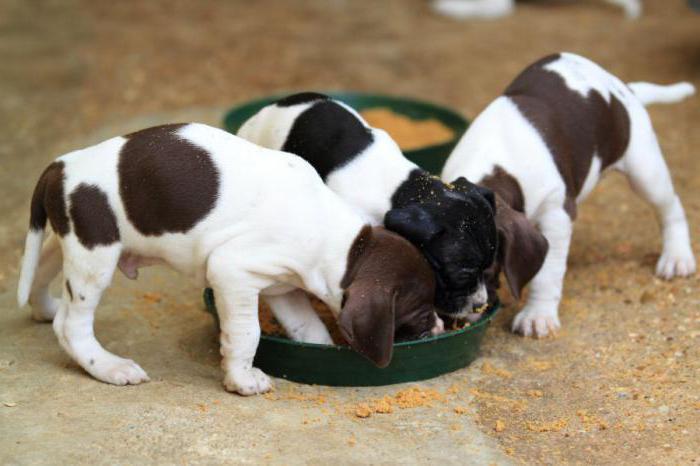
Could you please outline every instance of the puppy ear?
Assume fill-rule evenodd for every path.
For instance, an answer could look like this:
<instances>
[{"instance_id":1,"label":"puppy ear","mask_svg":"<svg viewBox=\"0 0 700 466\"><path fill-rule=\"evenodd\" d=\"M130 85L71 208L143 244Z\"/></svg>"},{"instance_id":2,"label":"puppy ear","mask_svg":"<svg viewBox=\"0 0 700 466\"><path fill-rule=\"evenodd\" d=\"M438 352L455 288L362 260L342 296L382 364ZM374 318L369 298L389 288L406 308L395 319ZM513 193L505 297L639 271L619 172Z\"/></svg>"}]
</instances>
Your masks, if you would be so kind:
<instances>
[{"instance_id":1,"label":"puppy ear","mask_svg":"<svg viewBox=\"0 0 700 466\"><path fill-rule=\"evenodd\" d=\"M548 241L521 212L515 210L503 202L499 202L496 217L496 224L499 235L499 248L500 258L511 293L516 299L520 299L520 294L525 285L533 278L540 269L545 259L548 249Z\"/></svg>"},{"instance_id":2,"label":"puppy ear","mask_svg":"<svg viewBox=\"0 0 700 466\"><path fill-rule=\"evenodd\" d=\"M387 229L399 234L415 244L423 245L427 244L430 240L443 230L443 227L437 223L431 214L418 204L413 204L406 207L393 209L387 212L384 218L384 224Z\"/></svg>"},{"instance_id":3,"label":"puppy ear","mask_svg":"<svg viewBox=\"0 0 700 466\"><path fill-rule=\"evenodd\" d=\"M339 327L342 334L353 349L370 360L377 366L381 368L386 367L390 362L393 354L395 309L397 296L397 292L390 294L380 289L374 289L357 284L352 286L346 290L347 295L339 316Z\"/></svg>"},{"instance_id":4,"label":"puppy ear","mask_svg":"<svg viewBox=\"0 0 700 466\"><path fill-rule=\"evenodd\" d=\"M494 194L490 189L470 182L464 177L459 177L449 184L454 186L457 190L467 194L472 193L476 193L484 197L493 209L497 208Z\"/></svg>"}]
</instances>

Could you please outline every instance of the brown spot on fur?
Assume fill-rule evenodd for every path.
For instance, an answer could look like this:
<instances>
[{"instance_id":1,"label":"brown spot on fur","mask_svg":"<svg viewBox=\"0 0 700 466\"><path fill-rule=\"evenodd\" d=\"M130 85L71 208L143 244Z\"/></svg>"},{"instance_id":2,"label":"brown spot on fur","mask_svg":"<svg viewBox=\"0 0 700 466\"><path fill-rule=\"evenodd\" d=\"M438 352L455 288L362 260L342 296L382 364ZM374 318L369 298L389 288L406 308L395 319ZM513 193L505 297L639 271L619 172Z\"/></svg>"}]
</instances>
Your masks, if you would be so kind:
<instances>
[{"instance_id":1,"label":"brown spot on fur","mask_svg":"<svg viewBox=\"0 0 700 466\"><path fill-rule=\"evenodd\" d=\"M65 283L66 289L67 291L71 301L74 299L73 294L72 288L70 283L69 280L66 279Z\"/></svg>"},{"instance_id":2,"label":"brown spot on fur","mask_svg":"<svg viewBox=\"0 0 700 466\"><path fill-rule=\"evenodd\" d=\"M496 165L492 173L481 180L479 184L488 188L498 195L513 209L520 212L525 212L525 201L521 187L517 180L500 166Z\"/></svg>"},{"instance_id":3,"label":"brown spot on fur","mask_svg":"<svg viewBox=\"0 0 700 466\"><path fill-rule=\"evenodd\" d=\"M567 189L565 209L573 219L576 215L575 200L582 188L590 169L595 154L601 159L601 171L622 157L629 143L630 131L630 119L625 107L614 95L610 95L610 103L596 90L591 89L586 97L568 87L564 79L558 73L543 69L546 65L560 58L558 54L545 57L527 68L509 85L504 94L514 102L520 111L539 132L550 151Z\"/></svg>"},{"instance_id":4,"label":"brown spot on fur","mask_svg":"<svg viewBox=\"0 0 700 466\"><path fill-rule=\"evenodd\" d=\"M30 228L35 231L44 229L48 218L55 233L62 237L69 233L70 227L66 209L64 193L64 163L61 161L55 161L47 167L40 177L35 188L31 202L30 224Z\"/></svg>"},{"instance_id":5,"label":"brown spot on fur","mask_svg":"<svg viewBox=\"0 0 700 466\"><path fill-rule=\"evenodd\" d=\"M108 201L107 195L97 186L80 183L70 195L70 216L73 222L76 236L82 245L89 249L93 248L98 245L110 245L120 240L120 235L115 215Z\"/></svg>"},{"instance_id":6,"label":"brown spot on fur","mask_svg":"<svg viewBox=\"0 0 700 466\"><path fill-rule=\"evenodd\" d=\"M136 132L125 136L128 140L121 150L118 167L120 195L123 201L128 219L138 231L145 235L160 235L164 233L188 232L212 210L216 202L219 186L219 174L207 151L178 136L176 132L185 125L176 124L155 127Z\"/></svg>"}]
</instances>

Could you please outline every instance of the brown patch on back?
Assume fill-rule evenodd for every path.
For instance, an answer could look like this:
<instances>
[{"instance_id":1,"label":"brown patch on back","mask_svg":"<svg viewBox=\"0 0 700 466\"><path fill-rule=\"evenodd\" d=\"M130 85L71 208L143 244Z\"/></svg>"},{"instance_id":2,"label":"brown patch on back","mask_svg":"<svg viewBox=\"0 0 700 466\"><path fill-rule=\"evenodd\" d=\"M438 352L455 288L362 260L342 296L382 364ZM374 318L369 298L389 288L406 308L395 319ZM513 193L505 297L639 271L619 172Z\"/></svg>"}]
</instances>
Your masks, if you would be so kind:
<instances>
[{"instance_id":1,"label":"brown patch on back","mask_svg":"<svg viewBox=\"0 0 700 466\"><path fill-rule=\"evenodd\" d=\"M61 161L55 161L48 166L40 177L35 188L31 201L30 224L30 228L35 231L44 229L48 218L55 233L62 237L69 233L70 227L66 209L64 193L64 182L65 178L64 169L64 163Z\"/></svg>"},{"instance_id":2,"label":"brown patch on back","mask_svg":"<svg viewBox=\"0 0 700 466\"><path fill-rule=\"evenodd\" d=\"M90 250L96 246L100 245L107 246L120 240L120 235L115 215L108 201L107 195L97 186L81 183L70 193L70 218L72 219L76 235L81 244Z\"/></svg>"},{"instance_id":3,"label":"brown patch on back","mask_svg":"<svg viewBox=\"0 0 700 466\"><path fill-rule=\"evenodd\" d=\"M479 184L490 189L496 194L513 209L520 212L525 212L525 202L522 190L517 180L509 173L501 167L496 165L492 173L481 180Z\"/></svg>"},{"instance_id":4,"label":"brown patch on back","mask_svg":"<svg viewBox=\"0 0 700 466\"><path fill-rule=\"evenodd\" d=\"M118 167L120 193L128 219L141 234L153 236L168 233L184 233L190 230L214 208L219 191L219 174L208 152L175 134L185 124L172 124L145 129L125 136L128 140L120 152Z\"/></svg>"},{"instance_id":5,"label":"brown patch on back","mask_svg":"<svg viewBox=\"0 0 700 466\"><path fill-rule=\"evenodd\" d=\"M509 85L504 94L514 102L520 111L539 132L549 149L566 186L567 198L564 208L573 219L576 215L575 200L582 188L591 166L594 154L601 158L601 170L620 160L628 145L630 133L630 121L626 109L613 94L609 104L600 93L592 89L586 97L568 87L560 74L543 69L546 65L560 58L559 54L546 57L527 68Z\"/></svg>"}]
</instances>

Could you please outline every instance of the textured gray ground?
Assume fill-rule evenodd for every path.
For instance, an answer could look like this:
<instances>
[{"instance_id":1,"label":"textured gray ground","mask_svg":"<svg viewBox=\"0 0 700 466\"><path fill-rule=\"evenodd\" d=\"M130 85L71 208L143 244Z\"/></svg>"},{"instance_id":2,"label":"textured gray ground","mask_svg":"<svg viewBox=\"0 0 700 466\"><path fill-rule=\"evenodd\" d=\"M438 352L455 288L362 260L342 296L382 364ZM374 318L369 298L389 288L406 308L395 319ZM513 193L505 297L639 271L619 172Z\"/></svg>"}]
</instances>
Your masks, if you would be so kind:
<instances>
[{"instance_id":1,"label":"textured gray ground","mask_svg":"<svg viewBox=\"0 0 700 466\"><path fill-rule=\"evenodd\" d=\"M357 89L404 94L431 99L473 116L527 63L549 52L564 49L588 55L625 79L667 82L686 78L700 85L700 18L678 1L648 0L646 15L638 22L626 22L617 10L596 2L525 2L514 16L497 22L461 24L435 17L421 1L353 1L269 2L117 2L0 0L0 407L0 463L256 463L293 464L492 463L686 464L699 461L700 415L700 288L697 277L663 284L650 274L660 243L650 210L634 197L619 176L604 181L582 210L577 224L562 308L563 331L554 339L535 341L512 336L505 328L516 308L508 305L486 335L484 357L469 368L416 386L444 395L431 405L360 419L353 414L358 403L398 392L403 386L372 389L336 389L300 386L280 381L272 397L243 398L223 392L215 332L210 317L201 312L199 290L166 269L148 269L136 283L117 277L97 316L97 336L109 350L136 360L151 374L151 383L134 387L111 387L87 377L60 349L49 325L36 324L14 303L17 269L27 221L29 196L39 172L54 156L116 134L161 122L195 120L217 124L226 106L256 96L288 89ZM691 222L697 252L700 215L700 106L697 99L677 106L653 108L652 116Z\"/></svg>"}]
</instances>

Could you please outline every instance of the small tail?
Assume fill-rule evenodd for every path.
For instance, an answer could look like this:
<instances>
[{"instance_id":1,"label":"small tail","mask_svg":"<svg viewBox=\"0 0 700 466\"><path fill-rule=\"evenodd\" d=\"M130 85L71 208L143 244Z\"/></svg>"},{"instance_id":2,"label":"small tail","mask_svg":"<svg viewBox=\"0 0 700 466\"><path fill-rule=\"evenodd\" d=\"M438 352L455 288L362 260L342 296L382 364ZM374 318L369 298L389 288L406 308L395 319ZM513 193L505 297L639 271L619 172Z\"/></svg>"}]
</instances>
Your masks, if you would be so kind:
<instances>
[{"instance_id":1,"label":"small tail","mask_svg":"<svg viewBox=\"0 0 700 466\"><path fill-rule=\"evenodd\" d=\"M48 175L52 169L51 165L41 176L38 181L33 194L31 202L30 221L30 228L26 237L24 254L22 259L20 275L18 285L17 297L19 308L27 304L32 287L35 273L39 264L47 220L47 213L44 205L44 201L46 197L47 183Z\"/></svg>"},{"instance_id":2,"label":"small tail","mask_svg":"<svg viewBox=\"0 0 700 466\"><path fill-rule=\"evenodd\" d=\"M24 306L28 301L34 278L35 272L38 266L41 253L45 229L35 230L30 229L26 238L24 255L22 259L20 276L18 286L17 298L19 307Z\"/></svg>"},{"instance_id":3,"label":"small tail","mask_svg":"<svg viewBox=\"0 0 700 466\"><path fill-rule=\"evenodd\" d=\"M681 101L695 93L695 88L690 82L681 82L669 85L661 85L645 82L628 83L629 87L644 106L657 103L675 103Z\"/></svg>"}]
</instances>

